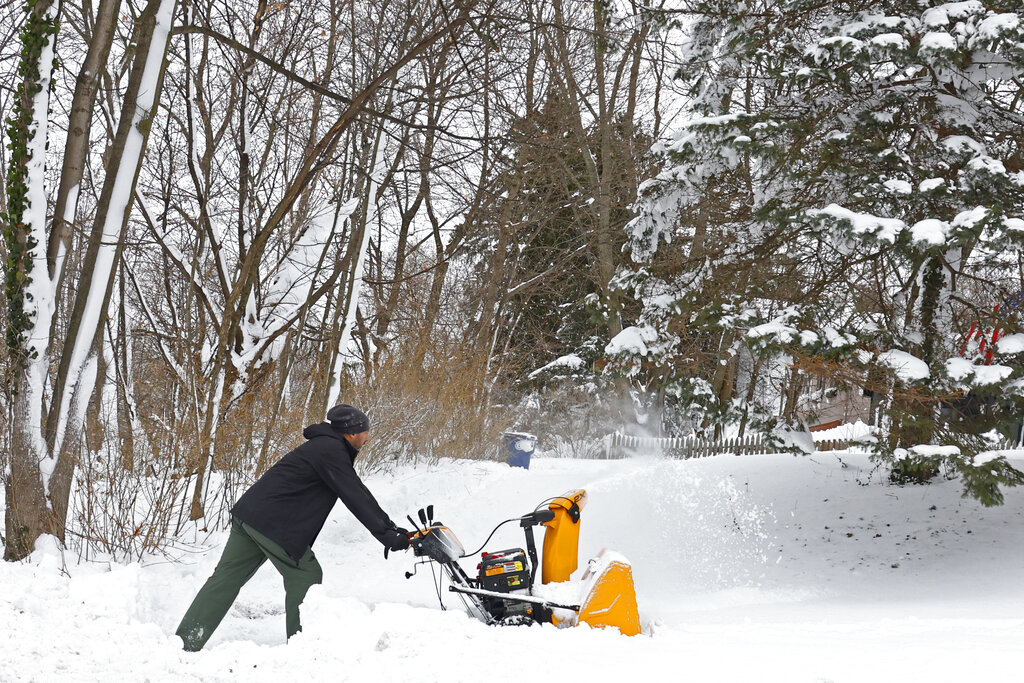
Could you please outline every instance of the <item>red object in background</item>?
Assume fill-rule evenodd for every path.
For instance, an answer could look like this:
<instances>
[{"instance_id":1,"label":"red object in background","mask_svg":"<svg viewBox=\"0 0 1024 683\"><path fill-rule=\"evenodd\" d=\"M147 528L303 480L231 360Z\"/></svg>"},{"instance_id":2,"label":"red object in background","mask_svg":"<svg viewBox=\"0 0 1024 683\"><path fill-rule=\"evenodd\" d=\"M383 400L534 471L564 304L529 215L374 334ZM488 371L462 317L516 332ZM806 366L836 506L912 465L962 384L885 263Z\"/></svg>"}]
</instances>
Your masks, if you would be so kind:
<instances>
[{"instance_id":1,"label":"red object in background","mask_svg":"<svg viewBox=\"0 0 1024 683\"><path fill-rule=\"evenodd\" d=\"M960 356L966 356L968 347L971 342L977 340L978 342L978 353L982 355L986 365L990 364L993 358L993 348L996 342L1001 336L1002 332L1002 328L997 325L992 331L990 339L988 332L981 329L979 321L974 321L969 331L965 336L961 345L960 352ZM1001 306L996 304L993 311L994 315L998 316Z\"/></svg>"},{"instance_id":2,"label":"red object in background","mask_svg":"<svg viewBox=\"0 0 1024 683\"><path fill-rule=\"evenodd\" d=\"M983 358L986 365L992 363L994 352L994 345L1003 336L1003 329L999 324L998 319L1011 314L1024 304L1024 289L994 307L992 317L996 319L995 327L990 330L981 330L981 323L977 320L973 322L969 331L962 338L959 351L962 357L967 357L969 345L973 342L978 341L978 352Z\"/></svg>"}]
</instances>

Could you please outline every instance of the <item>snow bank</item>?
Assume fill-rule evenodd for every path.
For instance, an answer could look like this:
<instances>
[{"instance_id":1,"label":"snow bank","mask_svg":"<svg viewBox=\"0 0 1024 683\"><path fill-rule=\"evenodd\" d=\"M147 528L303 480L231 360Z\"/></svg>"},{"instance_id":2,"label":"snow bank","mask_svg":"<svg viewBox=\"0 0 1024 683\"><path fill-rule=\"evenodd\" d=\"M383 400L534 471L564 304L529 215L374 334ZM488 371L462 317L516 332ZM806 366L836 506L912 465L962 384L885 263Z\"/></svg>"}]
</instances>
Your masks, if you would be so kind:
<instances>
[{"instance_id":1,"label":"snow bank","mask_svg":"<svg viewBox=\"0 0 1024 683\"><path fill-rule=\"evenodd\" d=\"M101 562L77 565L47 541L26 563L0 565L0 630L4 645L3 683L38 681L399 681L416 683L520 680L540 666L545 678L615 683L626 680L743 681L791 683L907 681L1013 680L1019 669L1019 644L1024 636L1024 589L1018 579L1024 544L1024 491L1007 489L1005 506L989 509L960 497L960 482L941 480L929 486L894 488L864 455L720 457L689 461L661 460L590 461L534 458L530 470L480 462L447 462L368 478L366 483L396 520L429 502L469 549L481 544L496 523L530 510L547 497L583 486L590 495L581 520L579 571L605 546L631 558L644 634L633 638L592 628L488 627L465 616L454 596L441 592L448 611L440 609L432 572L421 566L410 581L402 576L416 565L408 552L384 560L379 546L340 505L326 524L315 549L325 572L325 583L312 589L303 607L304 631L285 645L283 592L276 571L265 565L247 585L204 652L184 653L173 633L180 616L217 561L225 536L219 534L174 565L151 557L140 564ZM487 549L522 547L521 531L510 523L496 533ZM473 572L474 558L462 564Z\"/></svg>"}]
</instances>

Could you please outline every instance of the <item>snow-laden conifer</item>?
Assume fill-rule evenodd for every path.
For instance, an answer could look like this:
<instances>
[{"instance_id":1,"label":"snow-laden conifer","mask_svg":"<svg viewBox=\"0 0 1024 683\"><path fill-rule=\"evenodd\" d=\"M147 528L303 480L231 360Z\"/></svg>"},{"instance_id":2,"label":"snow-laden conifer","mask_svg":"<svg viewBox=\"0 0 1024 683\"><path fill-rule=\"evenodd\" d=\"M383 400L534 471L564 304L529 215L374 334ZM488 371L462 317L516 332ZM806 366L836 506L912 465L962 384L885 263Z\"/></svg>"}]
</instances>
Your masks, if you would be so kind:
<instances>
[{"instance_id":1,"label":"snow-laden conifer","mask_svg":"<svg viewBox=\"0 0 1024 683\"><path fill-rule=\"evenodd\" d=\"M990 504L999 501L998 483L1020 483L1021 474L987 453L996 434L1014 427L1008 416L1019 415L1023 380L1019 348L1013 344L979 354L977 338L1013 332L1017 325L1012 303L1020 290L1019 253L1024 241L1024 151L1019 147L1024 116L1020 85L1024 69L1024 21L1001 2L965 2L923 7L918 3L691 2L690 59L678 76L695 96L686 122L662 150L667 162L662 173L642 188L637 217L627 228L636 267L619 278L645 302L641 323L660 332L658 341L646 343L650 369L688 405L700 426L758 423L781 438L798 425L801 385L808 372L882 395L877 417L888 436L877 444L877 454L893 462L896 477L925 478L942 469L961 472L967 492Z\"/></svg>"}]
</instances>

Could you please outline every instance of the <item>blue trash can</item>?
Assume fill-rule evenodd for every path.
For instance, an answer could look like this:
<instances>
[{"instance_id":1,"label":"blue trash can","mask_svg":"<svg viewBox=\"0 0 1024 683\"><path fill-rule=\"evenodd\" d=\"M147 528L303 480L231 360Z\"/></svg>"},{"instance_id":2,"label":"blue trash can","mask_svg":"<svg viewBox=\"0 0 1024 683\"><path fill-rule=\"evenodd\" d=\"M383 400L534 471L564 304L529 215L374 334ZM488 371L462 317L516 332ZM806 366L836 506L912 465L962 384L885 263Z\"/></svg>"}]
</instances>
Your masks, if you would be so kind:
<instances>
[{"instance_id":1,"label":"blue trash can","mask_svg":"<svg viewBox=\"0 0 1024 683\"><path fill-rule=\"evenodd\" d=\"M537 440L537 437L531 434L519 432L504 432L503 437L504 448L507 455L506 462L513 467L520 467L525 469L529 469L530 461L531 457L534 452Z\"/></svg>"}]
</instances>

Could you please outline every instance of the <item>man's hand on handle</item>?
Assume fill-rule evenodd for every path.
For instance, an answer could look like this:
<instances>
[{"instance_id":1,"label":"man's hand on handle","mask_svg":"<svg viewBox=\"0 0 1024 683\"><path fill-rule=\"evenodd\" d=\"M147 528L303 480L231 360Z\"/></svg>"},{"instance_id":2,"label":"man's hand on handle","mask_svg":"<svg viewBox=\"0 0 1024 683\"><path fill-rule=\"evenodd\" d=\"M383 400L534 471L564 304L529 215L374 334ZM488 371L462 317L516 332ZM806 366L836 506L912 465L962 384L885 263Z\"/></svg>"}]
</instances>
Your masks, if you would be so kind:
<instances>
[{"instance_id":1,"label":"man's hand on handle","mask_svg":"<svg viewBox=\"0 0 1024 683\"><path fill-rule=\"evenodd\" d=\"M406 550L410 545L410 532L404 528L396 527L388 531L384 539L384 556L387 560L390 551L395 551Z\"/></svg>"}]
</instances>

